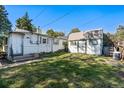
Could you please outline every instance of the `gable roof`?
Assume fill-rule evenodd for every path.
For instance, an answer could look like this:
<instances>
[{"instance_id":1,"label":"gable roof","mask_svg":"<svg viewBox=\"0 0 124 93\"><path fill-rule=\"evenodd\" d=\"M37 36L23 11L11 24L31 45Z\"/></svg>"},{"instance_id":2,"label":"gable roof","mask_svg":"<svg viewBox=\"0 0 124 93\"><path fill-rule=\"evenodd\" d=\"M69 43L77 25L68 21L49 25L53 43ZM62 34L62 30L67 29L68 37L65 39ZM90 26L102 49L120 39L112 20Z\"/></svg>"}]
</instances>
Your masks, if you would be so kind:
<instances>
[{"instance_id":1,"label":"gable roof","mask_svg":"<svg viewBox=\"0 0 124 93\"><path fill-rule=\"evenodd\" d=\"M72 33L69 35L68 40L77 40L88 39L92 39L103 38L103 30L101 29L95 29L93 30L89 30L84 32L80 32Z\"/></svg>"},{"instance_id":2,"label":"gable roof","mask_svg":"<svg viewBox=\"0 0 124 93\"><path fill-rule=\"evenodd\" d=\"M71 33L69 36L68 40L78 40L85 39L85 35L84 34L86 33L82 32L78 32L74 33Z\"/></svg>"}]
</instances>

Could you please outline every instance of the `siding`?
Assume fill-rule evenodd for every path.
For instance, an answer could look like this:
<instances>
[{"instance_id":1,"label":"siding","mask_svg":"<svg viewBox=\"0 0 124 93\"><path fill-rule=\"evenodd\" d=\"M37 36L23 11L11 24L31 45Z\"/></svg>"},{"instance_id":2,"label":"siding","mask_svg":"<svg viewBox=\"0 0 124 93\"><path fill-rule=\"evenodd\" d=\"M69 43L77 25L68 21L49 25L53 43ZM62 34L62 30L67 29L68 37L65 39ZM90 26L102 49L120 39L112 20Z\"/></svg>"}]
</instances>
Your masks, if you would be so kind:
<instances>
[{"instance_id":1,"label":"siding","mask_svg":"<svg viewBox=\"0 0 124 93\"><path fill-rule=\"evenodd\" d=\"M8 56L11 56L9 55L10 53L11 44L14 51L14 54L18 54L21 50L20 48L21 48L20 42L21 43L23 39L23 53L24 55L29 54L35 53L48 52L53 52L57 51L61 49L64 49L63 42L64 42L67 40L59 39L59 44L53 44L53 39L49 37L36 34L26 33L24 34L26 35L16 33L12 33L9 35L8 44ZM48 42L44 43L43 42L43 37L45 40L46 38ZM24 36L23 38L21 37ZM41 41L40 39L41 36Z\"/></svg>"},{"instance_id":2,"label":"siding","mask_svg":"<svg viewBox=\"0 0 124 93\"><path fill-rule=\"evenodd\" d=\"M97 39L98 44L97 45L93 45L89 43L91 41L87 40L87 54L92 54L101 55L102 53L102 40L101 39Z\"/></svg>"},{"instance_id":3,"label":"siding","mask_svg":"<svg viewBox=\"0 0 124 93\"><path fill-rule=\"evenodd\" d=\"M95 45L91 44L90 45L90 40L83 41L79 41L80 44L81 43L84 44L78 47L78 45L71 45L71 41L68 41L68 47L70 52L73 53L79 53L77 52L82 53L92 54L101 55L102 53L102 47L103 49L102 45L103 47L102 43L102 39L97 39L98 44ZM86 45L85 47L85 43L86 41ZM77 42L78 42L78 41L75 41Z\"/></svg>"}]
</instances>

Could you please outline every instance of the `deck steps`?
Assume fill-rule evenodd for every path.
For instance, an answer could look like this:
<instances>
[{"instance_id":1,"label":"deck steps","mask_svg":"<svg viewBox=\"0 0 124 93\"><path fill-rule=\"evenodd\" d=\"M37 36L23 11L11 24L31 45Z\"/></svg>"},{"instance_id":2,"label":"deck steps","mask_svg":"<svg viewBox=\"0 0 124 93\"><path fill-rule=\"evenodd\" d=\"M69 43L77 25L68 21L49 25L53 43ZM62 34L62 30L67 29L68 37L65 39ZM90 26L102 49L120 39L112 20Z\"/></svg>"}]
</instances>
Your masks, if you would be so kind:
<instances>
[{"instance_id":1,"label":"deck steps","mask_svg":"<svg viewBox=\"0 0 124 93\"><path fill-rule=\"evenodd\" d=\"M109 50L109 55L112 56L114 51L114 47L110 47Z\"/></svg>"},{"instance_id":2,"label":"deck steps","mask_svg":"<svg viewBox=\"0 0 124 93\"><path fill-rule=\"evenodd\" d=\"M40 57L33 55L35 54L28 54L30 55L17 56L13 58L13 62L20 62L32 60L39 58Z\"/></svg>"}]
</instances>

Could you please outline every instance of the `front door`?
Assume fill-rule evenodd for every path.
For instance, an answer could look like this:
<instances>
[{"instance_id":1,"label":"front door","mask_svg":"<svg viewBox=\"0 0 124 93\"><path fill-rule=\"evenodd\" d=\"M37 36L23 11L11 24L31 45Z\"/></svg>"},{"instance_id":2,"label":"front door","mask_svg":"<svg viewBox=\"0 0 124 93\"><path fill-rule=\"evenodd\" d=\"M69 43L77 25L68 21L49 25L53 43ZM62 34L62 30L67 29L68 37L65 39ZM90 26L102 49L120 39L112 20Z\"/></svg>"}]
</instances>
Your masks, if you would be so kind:
<instances>
[{"instance_id":1,"label":"front door","mask_svg":"<svg viewBox=\"0 0 124 93\"><path fill-rule=\"evenodd\" d=\"M23 54L23 35L15 35L13 41L12 45L13 49L13 55L18 56L24 55Z\"/></svg>"}]
</instances>

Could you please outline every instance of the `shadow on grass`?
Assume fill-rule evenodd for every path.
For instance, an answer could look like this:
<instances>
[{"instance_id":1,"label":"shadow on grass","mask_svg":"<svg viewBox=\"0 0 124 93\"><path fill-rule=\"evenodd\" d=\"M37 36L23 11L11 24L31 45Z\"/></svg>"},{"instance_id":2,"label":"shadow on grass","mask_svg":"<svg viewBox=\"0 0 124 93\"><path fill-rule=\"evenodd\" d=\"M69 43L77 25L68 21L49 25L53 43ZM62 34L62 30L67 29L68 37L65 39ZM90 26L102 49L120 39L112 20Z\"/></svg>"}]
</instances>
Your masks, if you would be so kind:
<instances>
[{"instance_id":1,"label":"shadow on grass","mask_svg":"<svg viewBox=\"0 0 124 93\"><path fill-rule=\"evenodd\" d=\"M58 51L57 51L53 53L53 52L46 53L42 53L40 54L41 58L47 57L51 58L49 57L57 57L65 54L68 53L62 50Z\"/></svg>"},{"instance_id":2,"label":"shadow on grass","mask_svg":"<svg viewBox=\"0 0 124 93\"><path fill-rule=\"evenodd\" d=\"M75 87L114 87L124 87L124 85L120 79L121 78L116 77L115 73L117 69L111 67L111 66L100 64L99 63L95 64L89 63L91 64L85 64L82 62L71 61L62 59L60 60L51 61L43 62L39 62L39 64L34 63L26 65L18 66L20 67L9 68L1 71L0 86L1 87L51 87L56 88ZM11 71L10 76L7 74L10 70ZM15 70L20 69L17 71ZM17 72L14 72L15 71Z\"/></svg>"}]
</instances>

